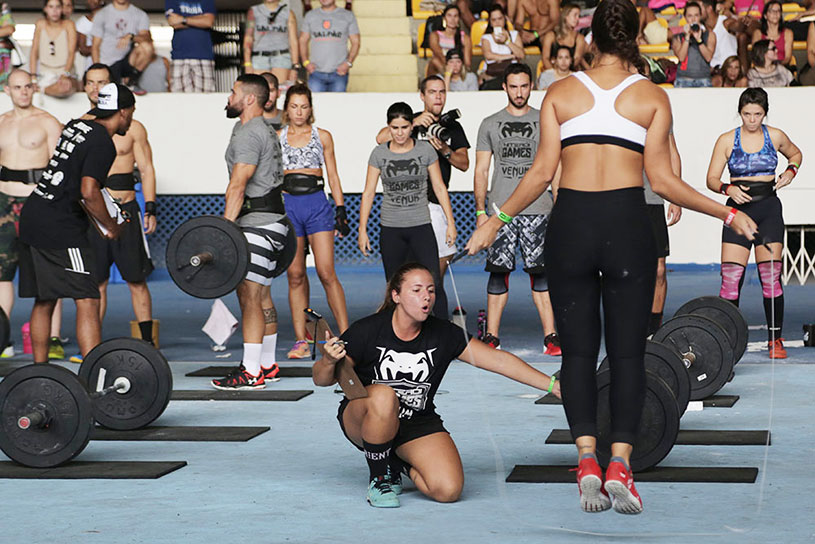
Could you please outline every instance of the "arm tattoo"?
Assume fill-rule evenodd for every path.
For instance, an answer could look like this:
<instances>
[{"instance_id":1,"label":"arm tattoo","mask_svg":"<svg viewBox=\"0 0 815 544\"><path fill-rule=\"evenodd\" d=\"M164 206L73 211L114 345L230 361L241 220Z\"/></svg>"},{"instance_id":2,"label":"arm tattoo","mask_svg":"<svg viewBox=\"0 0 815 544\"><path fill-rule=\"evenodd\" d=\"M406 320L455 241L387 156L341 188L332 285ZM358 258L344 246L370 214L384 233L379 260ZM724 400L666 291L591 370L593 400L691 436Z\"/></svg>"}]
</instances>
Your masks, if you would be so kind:
<instances>
[{"instance_id":1,"label":"arm tattoo","mask_svg":"<svg viewBox=\"0 0 815 544\"><path fill-rule=\"evenodd\" d=\"M265 324L272 324L277 323L277 314L276 310L273 306L272 308L264 308L263 310L264 320Z\"/></svg>"}]
</instances>

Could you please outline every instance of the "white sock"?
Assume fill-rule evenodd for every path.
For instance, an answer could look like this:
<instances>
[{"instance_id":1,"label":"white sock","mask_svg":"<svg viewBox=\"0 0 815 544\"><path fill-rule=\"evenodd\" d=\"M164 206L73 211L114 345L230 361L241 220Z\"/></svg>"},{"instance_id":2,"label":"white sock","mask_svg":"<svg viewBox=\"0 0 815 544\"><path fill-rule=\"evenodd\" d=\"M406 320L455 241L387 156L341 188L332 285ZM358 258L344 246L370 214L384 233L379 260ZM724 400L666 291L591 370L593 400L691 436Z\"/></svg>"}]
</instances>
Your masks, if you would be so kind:
<instances>
[{"instance_id":1,"label":"white sock","mask_svg":"<svg viewBox=\"0 0 815 544\"><path fill-rule=\"evenodd\" d=\"M242 363L249 374L253 376L258 376L261 371L261 365L260 361L261 359L262 343L244 343Z\"/></svg>"},{"instance_id":2,"label":"white sock","mask_svg":"<svg viewBox=\"0 0 815 544\"><path fill-rule=\"evenodd\" d=\"M263 368L267 369L273 367L276 362L276 356L275 354L277 338L277 333L263 336L261 359Z\"/></svg>"}]
</instances>

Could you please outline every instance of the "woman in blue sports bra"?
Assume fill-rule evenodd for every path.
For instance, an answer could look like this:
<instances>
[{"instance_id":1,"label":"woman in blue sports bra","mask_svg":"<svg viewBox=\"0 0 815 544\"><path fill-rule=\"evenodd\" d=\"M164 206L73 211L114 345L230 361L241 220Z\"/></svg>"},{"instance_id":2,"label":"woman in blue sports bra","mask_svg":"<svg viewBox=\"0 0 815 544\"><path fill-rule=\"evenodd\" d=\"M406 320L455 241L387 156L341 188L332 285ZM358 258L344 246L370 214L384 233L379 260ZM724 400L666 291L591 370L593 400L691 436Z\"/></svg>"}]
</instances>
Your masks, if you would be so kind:
<instances>
[{"instance_id":1,"label":"woman in blue sports bra","mask_svg":"<svg viewBox=\"0 0 815 544\"><path fill-rule=\"evenodd\" d=\"M562 167L558 195L548 223L544 259L557 328L562 337L562 361L561 372L563 405L578 452L577 478L581 506L585 512L597 512L613 507L619 513L634 514L642 512L642 502L635 489L629 461L640 422L646 388L644 363L645 341L653 298L657 260L656 245L644 197L643 167L655 192L676 205L728 221L730 227L752 239L757 226L744 212L728 215L729 209L697 192L672 173L669 149L669 130L673 121L667 93L640 75L645 69L636 41L639 33L639 16L631 0L603 0L597 7L592 23L593 44L597 51L593 67L553 83L546 92L540 111L541 142L531 168L499 211L477 229L467 246L472 254L491 245L499 229L548 188L559 162ZM601 314L605 328L605 343L610 363L611 459L604 477L595 454L597 439L597 395L596 370L601 338Z\"/></svg>"},{"instance_id":2,"label":"woman in blue sports bra","mask_svg":"<svg viewBox=\"0 0 815 544\"><path fill-rule=\"evenodd\" d=\"M780 282L784 231L781 202L775 191L791 183L800 166L802 154L782 130L762 124L769 109L767 93L762 88L749 88L741 94L738 109L743 125L721 135L716 142L707 175L707 187L729 197L726 203L733 210L743 211L757 222L760 234L756 240L751 241L729 229L722 229L721 273L722 281L719 296L732 302L738 306L743 279L751 248L755 245L755 257L763 292L765 315L768 326L768 347L770 359L784 359L787 355L783 345L782 331L784 308L783 290ZM776 179L779 151L787 158L788 164L783 173ZM730 184L721 180L725 165L729 168Z\"/></svg>"}]
</instances>

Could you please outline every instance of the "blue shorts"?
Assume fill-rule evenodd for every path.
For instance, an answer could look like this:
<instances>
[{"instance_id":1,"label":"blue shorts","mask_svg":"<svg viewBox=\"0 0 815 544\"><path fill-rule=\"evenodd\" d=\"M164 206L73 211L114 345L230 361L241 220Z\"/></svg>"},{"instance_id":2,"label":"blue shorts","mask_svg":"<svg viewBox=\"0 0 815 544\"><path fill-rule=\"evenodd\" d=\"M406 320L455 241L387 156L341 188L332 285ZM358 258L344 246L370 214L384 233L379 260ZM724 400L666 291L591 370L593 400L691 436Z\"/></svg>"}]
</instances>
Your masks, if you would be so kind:
<instances>
[{"instance_id":1,"label":"blue shorts","mask_svg":"<svg viewBox=\"0 0 815 544\"><path fill-rule=\"evenodd\" d=\"M292 223L297 237L304 237L315 233L334 230L334 212L333 208L324 192L320 191L305 195L292 195L284 193L284 201L286 214Z\"/></svg>"}]
</instances>

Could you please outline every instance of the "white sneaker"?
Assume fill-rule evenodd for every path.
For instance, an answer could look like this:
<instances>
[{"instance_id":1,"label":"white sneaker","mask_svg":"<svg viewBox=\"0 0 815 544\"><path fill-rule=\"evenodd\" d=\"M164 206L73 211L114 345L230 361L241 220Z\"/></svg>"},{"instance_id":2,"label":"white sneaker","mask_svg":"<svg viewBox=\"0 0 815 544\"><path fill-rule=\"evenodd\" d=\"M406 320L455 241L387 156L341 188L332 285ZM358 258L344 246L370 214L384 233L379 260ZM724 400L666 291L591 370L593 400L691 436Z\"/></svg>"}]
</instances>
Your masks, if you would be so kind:
<instances>
[{"instance_id":1,"label":"white sneaker","mask_svg":"<svg viewBox=\"0 0 815 544\"><path fill-rule=\"evenodd\" d=\"M0 357L5 358L10 358L15 356L15 352L14 347L12 344L8 344L5 348L0 355Z\"/></svg>"}]
</instances>

